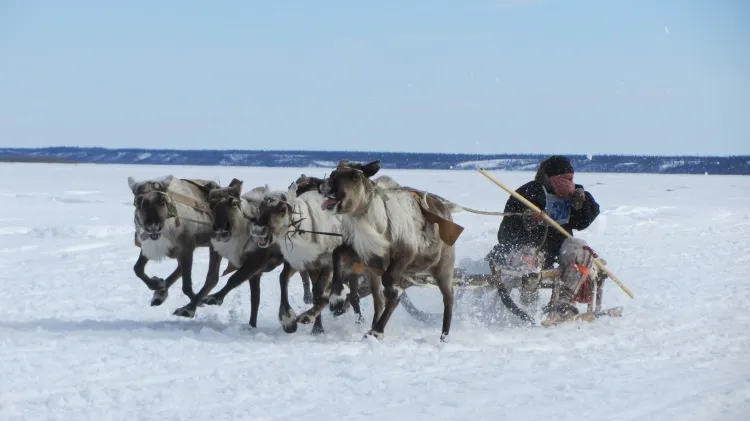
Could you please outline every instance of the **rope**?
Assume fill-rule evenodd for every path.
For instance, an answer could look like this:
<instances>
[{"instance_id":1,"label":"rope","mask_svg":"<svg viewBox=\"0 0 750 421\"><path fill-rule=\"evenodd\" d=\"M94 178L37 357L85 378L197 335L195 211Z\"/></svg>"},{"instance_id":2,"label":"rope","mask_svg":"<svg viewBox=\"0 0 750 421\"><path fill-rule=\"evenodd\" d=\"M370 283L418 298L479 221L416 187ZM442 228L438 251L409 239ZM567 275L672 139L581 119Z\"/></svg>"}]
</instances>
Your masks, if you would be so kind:
<instances>
[{"instance_id":1,"label":"rope","mask_svg":"<svg viewBox=\"0 0 750 421\"><path fill-rule=\"evenodd\" d=\"M468 212L476 214L494 216L521 216L522 214L523 213L513 212L499 212L485 211L477 210L459 205L462 209Z\"/></svg>"}]
</instances>

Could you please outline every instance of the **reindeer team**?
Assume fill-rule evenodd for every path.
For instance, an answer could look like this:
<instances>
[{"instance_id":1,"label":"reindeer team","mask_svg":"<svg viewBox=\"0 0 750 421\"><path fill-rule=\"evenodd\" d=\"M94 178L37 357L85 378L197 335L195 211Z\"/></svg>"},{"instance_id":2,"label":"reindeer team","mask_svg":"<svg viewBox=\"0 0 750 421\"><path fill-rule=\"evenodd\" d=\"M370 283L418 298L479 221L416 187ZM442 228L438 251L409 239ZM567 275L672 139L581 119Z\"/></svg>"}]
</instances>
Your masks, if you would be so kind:
<instances>
[{"instance_id":1,"label":"reindeer team","mask_svg":"<svg viewBox=\"0 0 750 421\"><path fill-rule=\"evenodd\" d=\"M440 340L446 340L450 331L453 308L454 243L463 228L453 223L451 214L462 208L438 196L399 184L387 176L374 177L380 169L380 160L362 164L342 161L325 180L302 175L284 191L271 190L267 185L256 187L243 194L243 182L235 179L223 187L212 181L175 179L172 175L140 182L129 177L128 182L134 196L136 240L141 252L134 268L136 275L153 291L152 306L159 306L165 301L169 287L182 277L182 292L191 300L173 314L192 318L200 305L221 305L228 293L246 281L250 282L251 300L250 326L256 327L260 296L260 281L263 274L283 266L279 278L281 296L278 317L284 332L296 332L298 323L313 324L312 333L323 333L322 312L327 307L336 315L344 314L350 305L360 324L363 320L359 299L372 294L374 310L369 335L380 339L405 289L416 283L415 279L433 279L443 297L443 318ZM209 249L210 259L203 288L196 295L192 286L193 252L202 246ZM313 306L297 316L288 301L288 281L298 271L303 280L305 303ZM178 267L165 279L146 276L145 269L147 261L175 258ZM222 258L230 262L225 274L232 273L223 289L209 295L218 282Z\"/></svg>"}]
</instances>

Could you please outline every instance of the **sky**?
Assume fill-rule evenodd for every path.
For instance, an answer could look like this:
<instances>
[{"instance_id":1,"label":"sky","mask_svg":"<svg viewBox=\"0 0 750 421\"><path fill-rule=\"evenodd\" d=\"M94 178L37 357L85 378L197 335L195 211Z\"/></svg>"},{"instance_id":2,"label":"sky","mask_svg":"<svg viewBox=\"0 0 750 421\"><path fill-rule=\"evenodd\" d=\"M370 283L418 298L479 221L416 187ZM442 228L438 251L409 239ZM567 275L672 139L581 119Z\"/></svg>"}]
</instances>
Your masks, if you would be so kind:
<instances>
[{"instance_id":1,"label":"sky","mask_svg":"<svg viewBox=\"0 0 750 421\"><path fill-rule=\"evenodd\" d=\"M510 0L310 1L70 0L66 1L0 0L0 147L85 146L185 149L250 149L392 151L411 152L750 155L750 2L715 0Z\"/></svg>"}]
</instances>

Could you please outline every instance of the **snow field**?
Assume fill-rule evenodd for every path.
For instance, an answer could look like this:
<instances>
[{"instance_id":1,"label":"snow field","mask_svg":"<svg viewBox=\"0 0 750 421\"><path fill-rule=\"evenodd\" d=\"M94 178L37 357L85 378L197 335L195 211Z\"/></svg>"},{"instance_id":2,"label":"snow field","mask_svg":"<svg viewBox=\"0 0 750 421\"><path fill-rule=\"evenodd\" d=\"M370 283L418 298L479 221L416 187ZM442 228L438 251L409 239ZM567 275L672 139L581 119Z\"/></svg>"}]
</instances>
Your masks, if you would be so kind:
<instances>
[{"instance_id":1,"label":"snow field","mask_svg":"<svg viewBox=\"0 0 750 421\"><path fill-rule=\"evenodd\" d=\"M624 317L547 328L519 326L492 294L468 293L457 300L449 344L439 344L440 324L419 323L399 307L387 327L383 342L362 338L368 327L355 325L351 312L338 318L323 312L324 336L310 336L310 326L301 325L295 335L282 332L278 320L278 270L264 276L258 329L249 330L249 287L245 284L233 291L221 307L199 307L195 320L177 318L170 313L187 302L177 281L162 307L149 307L151 293L131 271L139 251L133 244L132 195L127 186L127 175L139 180L171 173L178 177L213 179L225 184L235 177L244 181L245 190L267 183L274 188L285 188L302 173L321 177L328 169L27 164L0 164L0 284L5 288L0 297L0 420L289 420L297 417L414 420L506 419L689 420L744 420L750 413L749 317L750 285L746 272L750 258L750 178L738 176L637 175L581 173L575 176L598 199L603 212L589 230L579 233L608 263L608 267L636 294L632 301L612 281L605 282L604 306L624 305ZM382 171L403 184L424 188L463 205L484 210L501 210L508 195L474 171ZM482 271L482 258L494 244L499 218L459 212L454 219L466 228L457 244L457 265ZM438 290L409 288L408 295L421 309L441 313L442 305ZM208 263L207 249L199 249L195 255L194 290L202 285ZM492 172L502 182L515 188L534 176L529 172ZM291 306L299 313L305 309L299 276L290 281ZM175 266L173 260L148 264L147 273L165 277ZM371 299L365 298L362 306L368 324L372 315Z\"/></svg>"}]
</instances>

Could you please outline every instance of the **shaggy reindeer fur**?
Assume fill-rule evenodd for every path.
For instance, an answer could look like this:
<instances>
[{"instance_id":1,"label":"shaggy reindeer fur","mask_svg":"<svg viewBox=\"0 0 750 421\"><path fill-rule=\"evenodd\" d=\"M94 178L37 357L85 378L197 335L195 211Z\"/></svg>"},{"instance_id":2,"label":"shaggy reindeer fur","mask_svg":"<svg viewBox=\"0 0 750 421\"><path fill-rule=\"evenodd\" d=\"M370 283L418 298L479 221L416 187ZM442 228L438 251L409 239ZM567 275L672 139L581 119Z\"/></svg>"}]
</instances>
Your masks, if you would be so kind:
<instances>
[{"instance_id":1,"label":"shaggy reindeer fur","mask_svg":"<svg viewBox=\"0 0 750 421\"><path fill-rule=\"evenodd\" d=\"M362 260L368 266L382 273L381 280L386 303L381 305L374 300L375 312L372 328L368 334L381 338L388 320L397 306L403 290L399 285L406 276L429 274L434 278L443 296L444 308L441 341L447 339L452 318L453 296L452 286L455 256L454 247L441 240L438 224L427 222L419 203L410 189L403 188L379 189L371 179L380 169L380 161L374 161L364 165L342 161L326 181L323 192L327 198L322 207L342 217L343 245L335 250L334 263L339 256L354 255ZM452 221L451 210L460 208L425 192L421 199L430 211L449 221ZM332 289L334 293L342 288L340 272L334 269Z\"/></svg>"},{"instance_id":2,"label":"shaggy reindeer fur","mask_svg":"<svg viewBox=\"0 0 750 421\"><path fill-rule=\"evenodd\" d=\"M354 264L362 262L356 255L340 254L332 263L336 269L341 271L342 277L346 281L342 282L335 301L330 301L329 305L332 313L337 316L345 313L350 303L357 317L356 324L364 321L361 311L360 299L369 296L374 290L377 294L373 298L381 308L384 304L385 299L383 295L379 276L370 271L359 273L353 269ZM303 173L295 182L297 188L296 192L298 196L308 191L317 191L320 195L325 184L325 179L307 176ZM384 189L393 189L402 187L390 177L383 175L373 180L377 187ZM427 283L425 279L408 279L404 278L400 284L404 289L420 283ZM419 318L425 318L425 315L414 308L409 314ZM329 292L330 288L325 291Z\"/></svg>"},{"instance_id":3,"label":"shaggy reindeer fur","mask_svg":"<svg viewBox=\"0 0 750 421\"><path fill-rule=\"evenodd\" d=\"M249 278L251 291L251 307L250 326L256 327L258 310L260 301L260 282L262 274L272 271L280 265L284 265L279 278L281 297L279 312L279 319L285 332L290 333L295 332L297 328L296 316L288 301L288 281L297 271L285 262L278 245L265 248L258 247L252 239L250 233L258 214L258 209L263 197L264 187L258 187L242 196L242 181L235 179L225 188L213 188L209 194L209 202L214 218L213 230L214 234L211 239L211 244L218 253L229 261L231 265L238 269L228 280L224 288L205 298L204 305L221 305L226 295ZM307 274L303 271L303 281L307 282L305 289L306 295L310 286Z\"/></svg>"},{"instance_id":4,"label":"shaggy reindeer fur","mask_svg":"<svg viewBox=\"0 0 750 421\"><path fill-rule=\"evenodd\" d=\"M376 307L382 309L385 302L379 275L367 270L361 273L354 270L354 265L363 263L361 259L353 253L337 253L334 262L342 272L342 276L346 281L340 284L338 289L329 299L329 309L335 315L345 314L350 303L356 315L358 324L364 321L361 311L360 299L369 296L374 289L377 293L373 299ZM314 190L322 194L325 183L324 179L309 177L303 174L296 182L298 187L297 191L298 195L305 191ZM428 275L416 275L411 277L403 276L395 284L405 290L416 285L434 284L434 279ZM377 188L385 190L403 188L400 184L386 174L373 179ZM430 316L411 305L405 307L408 313L419 320L428 320ZM373 326L380 312L375 312L373 322ZM418 192L422 195L417 189L411 189ZM329 288L330 292L335 292Z\"/></svg>"},{"instance_id":5,"label":"shaggy reindeer fur","mask_svg":"<svg viewBox=\"0 0 750 421\"><path fill-rule=\"evenodd\" d=\"M175 310L174 314L183 317L193 317L197 307L218 281L221 258L211 245L212 223L210 215L180 201L175 197L181 197L199 204L207 205L207 188L220 187L216 183L204 182L206 188L201 188L195 183L168 176L160 178L136 182L133 177L128 177L128 184L134 196L136 237L141 243L139 257L134 267L135 274L154 292L151 305L156 306L161 305L167 297L169 287L182 276L182 292L191 299L184 307ZM208 247L210 254L208 273L203 287L197 295L193 292L192 280L193 251L199 247ZM166 257L178 260L178 267L166 280L156 277L148 277L145 273L145 266L149 260L161 260Z\"/></svg>"}]
</instances>

